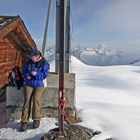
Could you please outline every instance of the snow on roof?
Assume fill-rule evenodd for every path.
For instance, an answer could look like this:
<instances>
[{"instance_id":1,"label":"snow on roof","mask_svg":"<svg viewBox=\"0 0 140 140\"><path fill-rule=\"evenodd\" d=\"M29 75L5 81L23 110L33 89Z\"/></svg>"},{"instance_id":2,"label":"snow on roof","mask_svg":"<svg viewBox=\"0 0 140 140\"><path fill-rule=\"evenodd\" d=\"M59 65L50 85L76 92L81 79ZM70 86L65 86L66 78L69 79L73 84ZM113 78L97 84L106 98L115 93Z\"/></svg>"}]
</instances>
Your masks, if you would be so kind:
<instances>
[{"instance_id":1,"label":"snow on roof","mask_svg":"<svg viewBox=\"0 0 140 140\"><path fill-rule=\"evenodd\" d=\"M5 28L5 25L11 22L16 18L18 17L16 16L0 16L0 28L1 30L4 26Z\"/></svg>"}]
</instances>

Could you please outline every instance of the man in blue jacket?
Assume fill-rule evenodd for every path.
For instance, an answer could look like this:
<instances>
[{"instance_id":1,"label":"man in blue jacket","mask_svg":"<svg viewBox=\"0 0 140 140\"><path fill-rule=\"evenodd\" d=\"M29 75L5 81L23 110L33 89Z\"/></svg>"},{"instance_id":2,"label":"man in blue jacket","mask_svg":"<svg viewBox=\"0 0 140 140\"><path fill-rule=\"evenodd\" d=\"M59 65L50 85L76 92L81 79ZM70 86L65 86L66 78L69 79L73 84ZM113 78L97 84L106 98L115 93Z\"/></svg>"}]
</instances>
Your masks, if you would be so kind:
<instances>
[{"instance_id":1,"label":"man in blue jacket","mask_svg":"<svg viewBox=\"0 0 140 140\"><path fill-rule=\"evenodd\" d=\"M41 97L43 93L45 88L47 85L47 80L46 82L49 72L49 64L37 49L33 49L29 54L29 58L26 63L23 69L23 75L25 80L24 95L24 103L22 111L21 124L21 131L23 131L27 130L28 126L29 119L31 110L31 103L33 99L32 115L33 123L33 128L38 128L40 123L41 113Z\"/></svg>"}]
</instances>

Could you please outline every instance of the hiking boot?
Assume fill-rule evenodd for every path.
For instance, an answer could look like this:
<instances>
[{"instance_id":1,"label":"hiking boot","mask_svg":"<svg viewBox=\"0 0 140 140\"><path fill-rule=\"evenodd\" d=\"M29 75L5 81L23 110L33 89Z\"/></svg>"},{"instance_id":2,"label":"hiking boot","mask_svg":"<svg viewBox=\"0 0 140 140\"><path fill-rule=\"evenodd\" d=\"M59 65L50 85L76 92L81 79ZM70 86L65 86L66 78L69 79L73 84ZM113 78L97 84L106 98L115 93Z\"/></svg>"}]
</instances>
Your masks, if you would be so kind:
<instances>
[{"instance_id":1,"label":"hiking boot","mask_svg":"<svg viewBox=\"0 0 140 140\"><path fill-rule=\"evenodd\" d=\"M26 122L22 122L21 125L20 131L26 131L28 127L28 123Z\"/></svg>"},{"instance_id":2,"label":"hiking boot","mask_svg":"<svg viewBox=\"0 0 140 140\"><path fill-rule=\"evenodd\" d=\"M40 124L40 121L38 120L34 120L33 123L33 128L38 128Z\"/></svg>"}]
</instances>

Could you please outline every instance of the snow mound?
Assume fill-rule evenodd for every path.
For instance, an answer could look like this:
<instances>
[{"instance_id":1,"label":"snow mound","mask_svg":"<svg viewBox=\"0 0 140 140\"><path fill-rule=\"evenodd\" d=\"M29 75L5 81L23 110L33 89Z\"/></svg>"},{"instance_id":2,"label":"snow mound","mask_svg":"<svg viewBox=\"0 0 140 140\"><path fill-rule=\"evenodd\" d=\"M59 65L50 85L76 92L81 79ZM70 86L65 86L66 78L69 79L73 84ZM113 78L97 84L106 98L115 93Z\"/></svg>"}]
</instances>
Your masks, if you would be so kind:
<instances>
[{"instance_id":1,"label":"snow mound","mask_svg":"<svg viewBox=\"0 0 140 140\"><path fill-rule=\"evenodd\" d=\"M102 132L101 135L96 136L91 140L101 140L109 138L115 138L121 140L135 140L139 139L140 135L139 131L140 129L140 91L140 71L139 66L129 66L125 65L119 66L110 66L106 67L88 66L84 67L72 64L72 69L76 74L76 97L77 101L78 115L82 121L80 124L86 127L97 130Z\"/></svg>"},{"instance_id":2,"label":"snow mound","mask_svg":"<svg viewBox=\"0 0 140 140\"><path fill-rule=\"evenodd\" d=\"M83 67L87 65L83 63L79 60L79 59L73 56L71 56L71 61L73 66L82 66L80 67L84 66Z\"/></svg>"}]
</instances>

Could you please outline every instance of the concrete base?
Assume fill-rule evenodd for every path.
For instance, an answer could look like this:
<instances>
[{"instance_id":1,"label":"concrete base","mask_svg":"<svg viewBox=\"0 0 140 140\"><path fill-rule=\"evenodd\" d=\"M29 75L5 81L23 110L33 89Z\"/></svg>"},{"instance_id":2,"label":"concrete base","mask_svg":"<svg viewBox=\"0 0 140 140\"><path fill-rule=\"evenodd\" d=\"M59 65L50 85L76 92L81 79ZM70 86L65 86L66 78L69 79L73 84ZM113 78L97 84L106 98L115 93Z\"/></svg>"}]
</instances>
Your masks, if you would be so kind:
<instances>
[{"instance_id":1,"label":"concrete base","mask_svg":"<svg viewBox=\"0 0 140 140\"><path fill-rule=\"evenodd\" d=\"M45 90L42 97L41 105L42 117L58 117L58 92L58 74L54 73L50 73L47 82L48 87ZM7 86L6 91L6 120L8 121L12 120L10 121L16 120L21 118L21 115L24 98L23 95L23 88L22 88L19 90L18 91L16 87L13 87ZM65 74L65 85L66 93L65 93L68 103L65 109L66 113L70 114L70 115L74 116L76 115L75 102L75 74L70 73L66 73L68 74Z\"/></svg>"}]
</instances>

